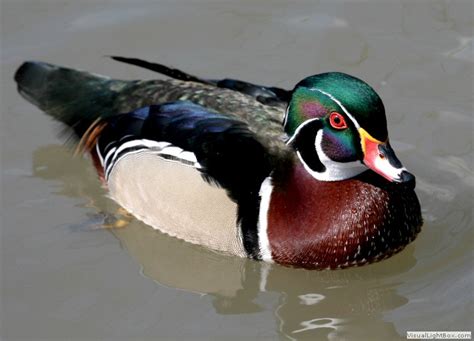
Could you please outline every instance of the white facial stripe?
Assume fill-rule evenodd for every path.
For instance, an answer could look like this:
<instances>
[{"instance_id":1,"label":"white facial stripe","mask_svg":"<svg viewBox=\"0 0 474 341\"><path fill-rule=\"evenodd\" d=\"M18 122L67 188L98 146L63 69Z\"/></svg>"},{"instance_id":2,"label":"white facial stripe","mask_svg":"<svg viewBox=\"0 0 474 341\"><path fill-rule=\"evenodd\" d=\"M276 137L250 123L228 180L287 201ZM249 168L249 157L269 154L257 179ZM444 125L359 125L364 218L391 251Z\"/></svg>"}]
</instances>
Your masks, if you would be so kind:
<instances>
[{"instance_id":1,"label":"white facial stripe","mask_svg":"<svg viewBox=\"0 0 474 341\"><path fill-rule=\"evenodd\" d=\"M365 169L365 167L360 161L346 162L338 162L331 159L326 155L321 146L323 137L323 130L319 130L316 136L315 142L315 146L316 150L321 162L326 166L326 165L337 164L338 169L339 168L344 168L348 169L350 168L354 168L354 163L355 163L364 167Z\"/></svg>"},{"instance_id":2,"label":"white facial stripe","mask_svg":"<svg viewBox=\"0 0 474 341\"><path fill-rule=\"evenodd\" d=\"M292 143L294 139L303 127L312 122L318 120L320 120L320 118L315 118L308 120L302 123L302 124L298 126L294 133L291 137L286 143L288 145Z\"/></svg>"},{"instance_id":3,"label":"white facial stripe","mask_svg":"<svg viewBox=\"0 0 474 341\"><path fill-rule=\"evenodd\" d=\"M321 145L323 134L323 130L318 130L315 141L315 148L321 162L325 166L326 170L323 172L317 172L311 169L305 162L297 150L297 155L308 173L318 180L323 181L337 181L351 178L367 170L367 167L359 161L347 162L337 162L329 158L322 149Z\"/></svg>"},{"instance_id":4,"label":"white facial stripe","mask_svg":"<svg viewBox=\"0 0 474 341\"><path fill-rule=\"evenodd\" d=\"M323 133L322 129L317 132L315 143L315 148L320 160L326 168L326 172L317 172L311 169L305 162L298 150L296 153L308 173L318 180L323 181L336 181L351 178L367 170L367 167L359 161L347 162L337 162L329 158L324 152L321 147ZM291 144L297 135L303 127L312 122L321 118L315 118L304 122L297 128L291 138L287 141L287 145Z\"/></svg>"},{"instance_id":5,"label":"white facial stripe","mask_svg":"<svg viewBox=\"0 0 474 341\"><path fill-rule=\"evenodd\" d=\"M331 94L317 88L312 88L309 90L314 90L319 92L327 96L332 100L338 104L344 112L351 120L358 130L361 127L355 119L342 104L341 102L332 95Z\"/></svg>"},{"instance_id":6,"label":"white facial stripe","mask_svg":"<svg viewBox=\"0 0 474 341\"><path fill-rule=\"evenodd\" d=\"M258 233L260 254L263 260L267 262L273 262L272 258L271 249L269 241L267 232L268 222L268 211L270 206L271 196L273 189L271 176L268 176L262 183L259 194L261 199L260 204L259 216L258 223Z\"/></svg>"}]
</instances>

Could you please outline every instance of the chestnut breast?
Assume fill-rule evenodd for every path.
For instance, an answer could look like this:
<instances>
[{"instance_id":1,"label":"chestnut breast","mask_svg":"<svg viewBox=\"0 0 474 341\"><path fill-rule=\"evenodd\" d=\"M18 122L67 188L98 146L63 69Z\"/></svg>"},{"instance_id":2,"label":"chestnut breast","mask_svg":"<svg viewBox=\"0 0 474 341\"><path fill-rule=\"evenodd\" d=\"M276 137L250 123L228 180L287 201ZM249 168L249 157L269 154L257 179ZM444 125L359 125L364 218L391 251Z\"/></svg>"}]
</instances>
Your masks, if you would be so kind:
<instances>
[{"instance_id":1,"label":"chestnut breast","mask_svg":"<svg viewBox=\"0 0 474 341\"><path fill-rule=\"evenodd\" d=\"M412 186L389 184L371 171L366 172L359 176L348 180L328 182L315 180L307 173L302 165L296 164L285 180L276 182L271 198L268 214L268 226L267 231L273 260L280 264L301 266L308 268L338 268L364 264L385 258L399 251L417 236L422 222L419 203Z\"/></svg>"}]
</instances>

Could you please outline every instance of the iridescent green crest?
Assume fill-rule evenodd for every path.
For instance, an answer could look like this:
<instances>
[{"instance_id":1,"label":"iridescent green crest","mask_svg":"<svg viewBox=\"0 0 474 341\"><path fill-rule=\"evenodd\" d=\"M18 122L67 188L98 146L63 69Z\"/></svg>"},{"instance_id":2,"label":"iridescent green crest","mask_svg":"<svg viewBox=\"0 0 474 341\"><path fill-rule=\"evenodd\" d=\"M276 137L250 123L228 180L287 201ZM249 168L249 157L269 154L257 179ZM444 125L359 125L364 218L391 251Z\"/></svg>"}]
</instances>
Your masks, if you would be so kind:
<instances>
[{"instance_id":1,"label":"iridescent green crest","mask_svg":"<svg viewBox=\"0 0 474 341\"><path fill-rule=\"evenodd\" d=\"M384 106L380 98L374 90L368 84L357 78L343 73L333 72L316 75L306 78L296 85L288 110L288 115L285 124L285 131L291 137L301 124L309 119L316 118L321 118L333 111L349 114L356 120L358 124L366 130L374 137L382 141L386 140L388 135Z\"/></svg>"}]
</instances>

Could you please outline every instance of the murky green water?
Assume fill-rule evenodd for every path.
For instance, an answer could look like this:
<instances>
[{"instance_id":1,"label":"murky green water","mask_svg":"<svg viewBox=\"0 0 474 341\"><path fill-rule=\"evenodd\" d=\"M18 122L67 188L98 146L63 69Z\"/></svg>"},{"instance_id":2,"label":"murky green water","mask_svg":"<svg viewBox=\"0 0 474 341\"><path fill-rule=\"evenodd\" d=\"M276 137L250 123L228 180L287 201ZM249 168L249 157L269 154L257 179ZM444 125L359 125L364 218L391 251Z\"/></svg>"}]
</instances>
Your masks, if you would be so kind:
<instances>
[{"instance_id":1,"label":"murky green water","mask_svg":"<svg viewBox=\"0 0 474 341\"><path fill-rule=\"evenodd\" d=\"M6 340L157 340L213 340L302 339L359 340L404 339L407 330L473 330L473 321L473 147L473 1L296 2L258 1L2 1L1 6L1 201L1 337ZM106 197L88 160L73 158L57 136L57 125L17 95L12 75L23 60L34 59L81 68L119 78L154 78L151 73L102 58L109 54L140 57L174 65L199 75L211 77L233 77L266 84L290 87L306 75L332 70L348 72L366 80L378 90L386 105L392 142L405 166L417 176L417 189L426 223L418 239L399 255L378 264L355 269L322 272L298 270L218 255L153 231L144 224L116 212L118 207ZM126 227L112 231L102 227L118 223Z\"/></svg>"}]
</instances>

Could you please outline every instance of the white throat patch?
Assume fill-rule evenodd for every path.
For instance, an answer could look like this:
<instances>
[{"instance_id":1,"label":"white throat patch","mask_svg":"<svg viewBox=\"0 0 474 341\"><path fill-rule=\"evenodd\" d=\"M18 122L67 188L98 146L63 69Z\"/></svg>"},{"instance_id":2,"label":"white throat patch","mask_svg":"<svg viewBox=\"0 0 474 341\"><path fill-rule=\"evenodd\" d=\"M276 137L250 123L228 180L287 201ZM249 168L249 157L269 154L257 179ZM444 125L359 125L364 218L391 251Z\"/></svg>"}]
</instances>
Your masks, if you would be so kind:
<instances>
[{"instance_id":1,"label":"white throat patch","mask_svg":"<svg viewBox=\"0 0 474 341\"><path fill-rule=\"evenodd\" d=\"M323 130L318 130L314 144L315 148L320 161L324 166L326 171L322 172L318 172L313 170L306 164L298 150L295 152L308 173L316 179L320 181L338 181L351 178L369 169L364 164L359 161L347 162L338 162L331 159L326 155L322 149L321 145L323 134ZM291 144L299 133L302 127L309 123L319 119L312 119L305 122L298 127L292 137L287 142L287 144Z\"/></svg>"},{"instance_id":2,"label":"white throat patch","mask_svg":"<svg viewBox=\"0 0 474 341\"><path fill-rule=\"evenodd\" d=\"M298 153L298 155L306 170L314 177L318 180L323 181L336 181L348 179L353 177L367 170L368 169L364 164L359 161L345 162L338 162L331 159L326 155L322 149L321 145L323 134L323 130L319 130L316 136L315 142L315 146L316 150L321 162L326 168L324 172L316 172L310 169L305 163Z\"/></svg>"}]
</instances>

